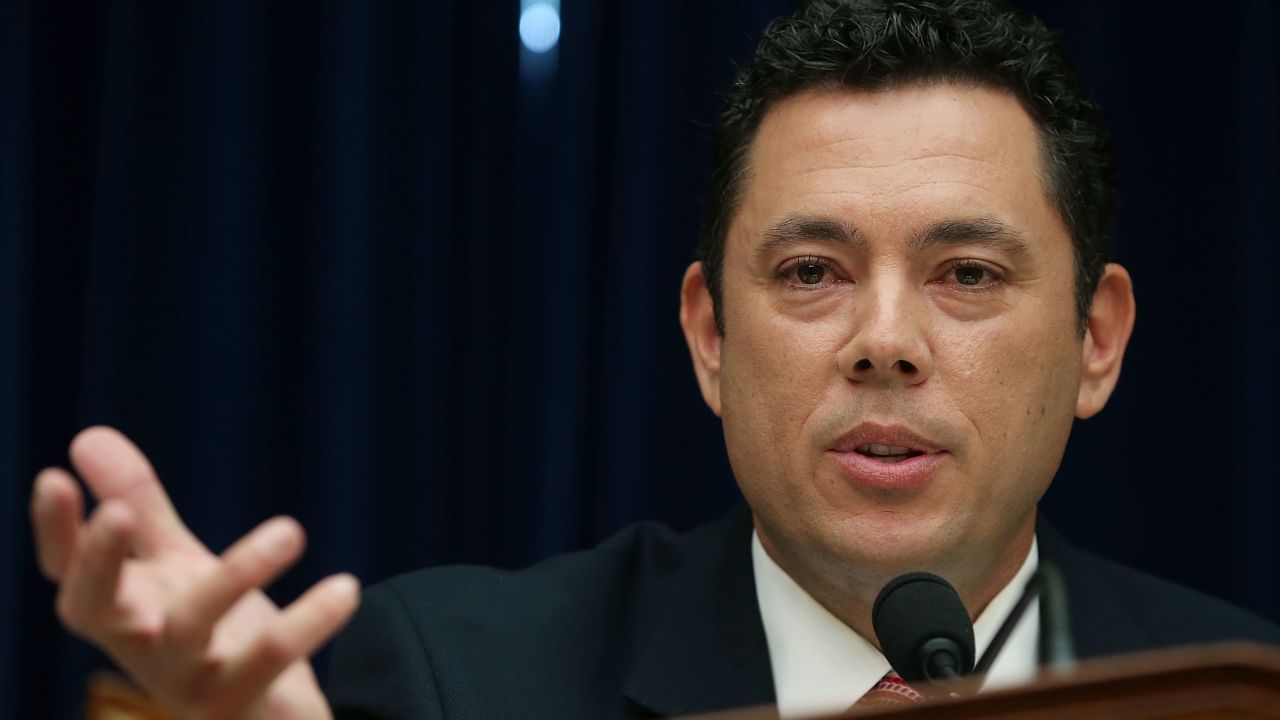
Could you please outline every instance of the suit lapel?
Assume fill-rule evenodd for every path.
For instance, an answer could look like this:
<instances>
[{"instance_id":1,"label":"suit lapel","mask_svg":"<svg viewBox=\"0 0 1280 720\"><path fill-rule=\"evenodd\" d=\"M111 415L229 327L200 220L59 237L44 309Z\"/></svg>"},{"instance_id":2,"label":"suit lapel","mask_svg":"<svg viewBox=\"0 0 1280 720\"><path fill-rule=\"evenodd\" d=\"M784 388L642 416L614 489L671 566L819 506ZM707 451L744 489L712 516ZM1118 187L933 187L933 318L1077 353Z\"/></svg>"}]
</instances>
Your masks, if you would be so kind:
<instances>
[{"instance_id":1,"label":"suit lapel","mask_svg":"<svg viewBox=\"0 0 1280 720\"><path fill-rule=\"evenodd\" d=\"M689 536L689 545L680 562L661 582L643 612L638 660L624 687L624 695L657 715L675 715L774 702L774 690L765 637L759 613L750 550L751 516L745 505L730 516Z\"/></svg>"},{"instance_id":2,"label":"suit lapel","mask_svg":"<svg viewBox=\"0 0 1280 720\"><path fill-rule=\"evenodd\" d=\"M1071 632L1077 656L1081 658L1096 657L1140 650L1149 646L1149 641L1140 630L1141 624L1115 592L1104 571L1105 565L1095 557L1071 546L1041 518L1037 524L1037 537L1042 557L1056 563L1065 578Z\"/></svg>"}]
</instances>

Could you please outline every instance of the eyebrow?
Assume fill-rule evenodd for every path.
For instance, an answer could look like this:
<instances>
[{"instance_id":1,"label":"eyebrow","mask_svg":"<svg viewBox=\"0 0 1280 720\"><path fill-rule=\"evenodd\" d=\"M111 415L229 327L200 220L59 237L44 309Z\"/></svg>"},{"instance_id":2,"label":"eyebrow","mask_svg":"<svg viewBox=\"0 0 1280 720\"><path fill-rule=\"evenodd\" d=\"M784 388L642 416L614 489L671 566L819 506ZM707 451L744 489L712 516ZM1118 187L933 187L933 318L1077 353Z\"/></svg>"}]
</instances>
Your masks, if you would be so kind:
<instances>
[{"instance_id":1,"label":"eyebrow","mask_svg":"<svg viewBox=\"0 0 1280 720\"><path fill-rule=\"evenodd\" d=\"M1015 257L1027 257L1030 253L1030 244L1022 234L1005 224L993 218L984 217L945 220L935 223L913 237L910 245L914 251L936 246L955 246L962 245L983 247L1002 252Z\"/></svg>"},{"instance_id":2,"label":"eyebrow","mask_svg":"<svg viewBox=\"0 0 1280 720\"><path fill-rule=\"evenodd\" d=\"M1020 258L1030 255L1030 244L1022 234L1001 221L988 217L950 219L937 222L913 236L910 242L910 249L916 251L931 247L968 245L987 248ZM815 242L848 246L858 250L866 250L867 240L853 224L823 217L789 216L767 228L763 233L763 240L754 252L758 258L807 242Z\"/></svg>"},{"instance_id":3,"label":"eyebrow","mask_svg":"<svg viewBox=\"0 0 1280 720\"><path fill-rule=\"evenodd\" d=\"M853 246L860 249L865 247L866 241L854 226L828 218L797 216L789 216L765 229L763 233L763 241L756 249L756 257L764 257L778 251L806 242L815 242Z\"/></svg>"}]
</instances>

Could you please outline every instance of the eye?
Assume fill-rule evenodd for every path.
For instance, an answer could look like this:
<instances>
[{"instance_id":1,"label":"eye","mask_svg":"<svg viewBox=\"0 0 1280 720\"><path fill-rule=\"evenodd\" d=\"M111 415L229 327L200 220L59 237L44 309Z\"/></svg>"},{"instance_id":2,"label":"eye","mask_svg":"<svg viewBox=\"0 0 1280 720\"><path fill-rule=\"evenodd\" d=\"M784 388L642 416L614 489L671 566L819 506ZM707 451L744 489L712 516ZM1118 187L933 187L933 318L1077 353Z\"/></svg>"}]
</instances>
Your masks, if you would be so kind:
<instances>
[{"instance_id":1,"label":"eye","mask_svg":"<svg viewBox=\"0 0 1280 720\"><path fill-rule=\"evenodd\" d=\"M986 275L986 271L984 268L970 265L957 267L953 271L954 276L959 284L969 286L976 286L981 284Z\"/></svg>"},{"instance_id":2,"label":"eye","mask_svg":"<svg viewBox=\"0 0 1280 720\"><path fill-rule=\"evenodd\" d=\"M979 261L965 259L953 261L947 270L946 276L941 280L945 284L951 284L965 291L979 291L993 288L1003 281L1003 276L994 268Z\"/></svg>"},{"instance_id":3,"label":"eye","mask_svg":"<svg viewBox=\"0 0 1280 720\"><path fill-rule=\"evenodd\" d=\"M795 270L796 277L801 283L809 285L817 285L822 281L826 274L826 268L819 264L815 263L804 263L797 266Z\"/></svg>"},{"instance_id":4,"label":"eye","mask_svg":"<svg viewBox=\"0 0 1280 720\"><path fill-rule=\"evenodd\" d=\"M794 289L805 290L811 290L823 288L838 282L837 274L834 264L828 259L810 256L793 259L784 264L778 271L778 277Z\"/></svg>"}]
</instances>

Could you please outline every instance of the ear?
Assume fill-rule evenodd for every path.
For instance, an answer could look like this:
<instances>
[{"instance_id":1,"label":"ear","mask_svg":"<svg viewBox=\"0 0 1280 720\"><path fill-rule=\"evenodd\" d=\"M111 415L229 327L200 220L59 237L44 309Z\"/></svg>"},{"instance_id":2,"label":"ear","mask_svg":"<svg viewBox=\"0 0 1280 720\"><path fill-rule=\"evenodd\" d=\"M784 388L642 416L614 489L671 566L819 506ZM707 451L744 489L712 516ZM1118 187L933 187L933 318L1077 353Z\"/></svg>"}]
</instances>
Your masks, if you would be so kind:
<instances>
[{"instance_id":1,"label":"ear","mask_svg":"<svg viewBox=\"0 0 1280 720\"><path fill-rule=\"evenodd\" d=\"M716 326L713 302L707 287L700 262L694 262L687 269L683 279L681 294L680 321L691 355L695 373L705 402L718 417L721 413L720 398L720 359L721 337Z\"/></svg>"},{"instance_id":2,"label":"ear","mask_svg":"<svg viewBox=\"0 0 1280 720\"><path fill-rule=\"evenodd\" d=\"M1123 356L1133 330L1136 310L1131 277L1123 267L1114 263L1108 263L1093 297L1082 348L1081 380L1077 403L1076 416L1082 419L1089 418L1102 410L1114 389L1119 377Z\"/></svg>"}]
</instances>

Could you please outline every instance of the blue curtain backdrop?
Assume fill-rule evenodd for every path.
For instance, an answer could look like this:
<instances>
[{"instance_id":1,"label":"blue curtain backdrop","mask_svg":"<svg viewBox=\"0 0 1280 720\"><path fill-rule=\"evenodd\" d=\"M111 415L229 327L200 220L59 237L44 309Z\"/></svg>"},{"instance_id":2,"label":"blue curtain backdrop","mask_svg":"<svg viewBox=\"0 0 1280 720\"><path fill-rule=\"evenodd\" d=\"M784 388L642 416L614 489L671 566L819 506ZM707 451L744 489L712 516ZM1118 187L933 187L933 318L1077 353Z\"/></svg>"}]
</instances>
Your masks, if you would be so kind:
<instances>
[{"instance_id":1,"label":"blue curtain backdrop","mask_svg":"<svg viewBox=\"0 0 1280 720\"><path fill-rule=\"evenodd\" d=\"M295 514L311 532L308 556L271 591L285 601L326 573L350 569L369 583L422 565L469 561L515 566L596 542L629 522L653 518L685 529L738 502L716 421L700 402L676 321L678 281L692 253L717 96L770 19L791 9L789 0L562 1L560 44L542 56L521 48L518 2L4 2L0 3L0 479L4 493L0 563L0 705L17 717L74 717L87 671L103 660L56 626L51 589L33 567L26 510L30 480L40 466L64 462L67 440L88 423L116 424L148 451L188 523L217 550L272 513ZM1140 308L1136 333L1112 407L1077 430L1045 511L1077 543L1280 618L1276 370L1280 211L1280 7L1268 0L1178 5L1025 0L1065 37L1112 122L1120 159L1119 257L1134 272Z\"/></svg>"}]
</instances>

